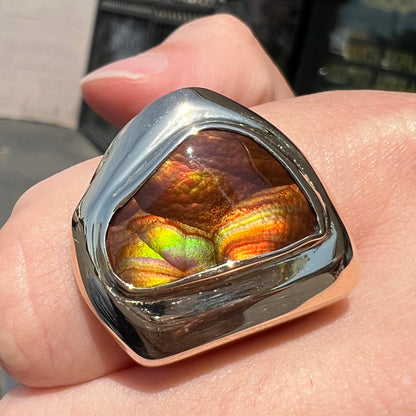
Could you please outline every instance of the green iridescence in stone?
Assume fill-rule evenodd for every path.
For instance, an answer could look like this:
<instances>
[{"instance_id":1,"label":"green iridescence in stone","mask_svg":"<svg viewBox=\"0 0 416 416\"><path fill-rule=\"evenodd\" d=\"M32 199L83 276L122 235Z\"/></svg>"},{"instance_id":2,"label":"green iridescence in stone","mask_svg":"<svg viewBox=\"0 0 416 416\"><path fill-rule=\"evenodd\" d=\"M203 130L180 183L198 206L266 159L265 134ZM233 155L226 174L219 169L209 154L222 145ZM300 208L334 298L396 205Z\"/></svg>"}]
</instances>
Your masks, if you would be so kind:
<instances>
[{"instance_id":1,"label":"green iridescence in stone","mask_svg":"<svg viewBox=\"0 0 416 416\"><path fill-rule=\"evenodd\" d=\"M116 274L127 283L139 288L151 287L171 282L231 261L250 259L285 247L313 233L317 225L316 218L305 197L283 166L270 154L250 138L236 133L220 130L207 130L190 137L170 156L124 207L113 216L107 235L107 249L110 261Z\"/></svg>"}]
</instances>

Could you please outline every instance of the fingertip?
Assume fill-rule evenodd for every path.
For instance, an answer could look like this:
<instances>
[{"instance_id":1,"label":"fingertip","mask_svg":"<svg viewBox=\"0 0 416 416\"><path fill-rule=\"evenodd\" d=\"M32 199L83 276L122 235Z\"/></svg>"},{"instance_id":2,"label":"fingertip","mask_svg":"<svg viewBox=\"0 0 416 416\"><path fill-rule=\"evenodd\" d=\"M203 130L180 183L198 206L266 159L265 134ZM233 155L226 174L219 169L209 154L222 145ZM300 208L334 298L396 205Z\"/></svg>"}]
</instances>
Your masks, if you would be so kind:
<instances>
[{"instance_id":1,"label":"fingertip","mask_svg":"<svg viewBox=\"0 0 416 416\"><path fill-rule=\"evenodd\" d=\"M168 66L168 61L166 56L160 53L150 51L139 55L115 62L100 68L90 73L81 80L81 87L83 96L85 100L95 112L105 119L116 125L121 126L137 114L149 102L149 95L154 93L150 87L155 83L149 82L149 78L156 76L164 71Z\"/></svg>"},{"instance_id":2,"label":"fingertip","mask_svg":"<svg viewBox=\"0 0 416 416\"><path fill-rule=\"evenodd\" d=\"M149 51L135 56L114 62L97 69L86 76L81 80L81 84L100 79L117 78L129 79L135 81L145 78L153 74L157 74L165 70L168 65L168 60L163 54Z\"/></svg>"},{"instance_id":3,"label":"fingertip","mask_svg":"<svg viewBox=\"0 0 416 416\"><path fill-rule=\"evenodd\" d=\"M84 100L99 116L113 124L120 127L124 125L127 120L135 115L133 110L127 99L128 95L123 92L129 90L128 86L129 82L122 78L104 78L85 80L81 87ZM124 103L120 105L119 98L122 94Z\"/></svg>"}]
</instances>

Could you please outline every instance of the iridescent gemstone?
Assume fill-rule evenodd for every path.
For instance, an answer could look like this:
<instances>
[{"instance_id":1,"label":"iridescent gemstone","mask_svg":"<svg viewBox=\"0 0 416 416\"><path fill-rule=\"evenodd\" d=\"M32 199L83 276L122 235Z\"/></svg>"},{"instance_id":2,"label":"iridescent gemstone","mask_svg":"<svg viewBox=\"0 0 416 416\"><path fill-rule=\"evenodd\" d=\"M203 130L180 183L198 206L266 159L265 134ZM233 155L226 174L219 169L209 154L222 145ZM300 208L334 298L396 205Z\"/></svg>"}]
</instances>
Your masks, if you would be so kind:
<instances>
[{"instance_id":1,"label":"iridescent gemstone","mask_svg":"<svg viewBox=\"0 0 416 416\"><path fill-rule=\"evenodd\" d=\"M239 203L221 219L214 232L213 239L216 249L218 261L222 264L228 260L241 260L251 258L283 248L303 237L309 236L317 223L304 196L296 185L292 184L284 186L270 188L259 192Z\"/></svg>"},{"instance_id":2,"label":"iridescent gemstone","mask_svg":"<svg viewBox=\"0 0 416 416\"><path fill-rule=\"evenodd\" d=\"M119 209L113 217L107 235L107 251L114 272L127 283L139 288L151 287L171 282L209 269L225 263L250 259L284 248L312 234L317 226L316 217L302 192L282 165L276 158L250 138L234 132L219 130L205 130L186 139L124 206Z\"/></svg>"}]
</instances>

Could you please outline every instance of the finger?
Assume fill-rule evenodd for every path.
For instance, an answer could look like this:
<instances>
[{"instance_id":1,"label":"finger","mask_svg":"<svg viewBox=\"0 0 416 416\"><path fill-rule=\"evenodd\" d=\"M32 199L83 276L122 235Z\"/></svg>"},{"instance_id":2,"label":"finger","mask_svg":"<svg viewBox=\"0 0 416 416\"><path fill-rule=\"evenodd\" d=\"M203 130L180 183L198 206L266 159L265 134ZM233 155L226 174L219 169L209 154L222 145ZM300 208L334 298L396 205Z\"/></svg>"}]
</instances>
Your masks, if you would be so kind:
<instances>
[{"instance_id":1,"label":"finger","mask_svg":"<svg viewBox=\"0 0 416 416\"><path fill-rule=\"evenodd\" d=\"M98 163L98 158L69 169L38 184L22 196L13 211L10 219L0 231L0 265L5 267L0 273L0 363L12 373L15 378L29 384L38 385L83 381L93 374L101 374L124 365L129 361L94 320L85 318L89 315L75 288L70 256L71 248L70 242L71 234L70 225L75 202L81 198ZM104 347L97 350L97 344Z\"/></svg>"},{"instance_id":2,"label":"finger","mask_svg":"<svg viewBox=\"0 0 416 416\"><path fill-rule=\"evenodd\" d=\"M416 94L401 94L381 92L351 91L346 93L332 92L312 95L280 103L271 103L253 109L270 120L295 141L308 160L312 160L314 167L332 192L334 201L340 212L347 220L356 244L365 245L369 233L380 226L391 227L391 234L396 223L401 218L389 218L389 207L396 209L401 205L409 209L415 208L411 200L416 188L416 183L411 172L416 172L416 161L415 157L416 145L415 135L416 125Z\"/></svg>"},{"instance_id":3,"label":"finger","mask_svg":"<svg viewBox=\"0 0 416 416\"><path fill-rule=\"evenodd\" d=\"M81 306L73 280L69 244L71 214L86 186L96 162L90 162L51 178L33 189L24 196L0 235L0 356L3 366L13 375L25 383L38 386L67 384L95 378L129 364L122 352L117 350L97 325L94 317ZM415 97L411 95L382 93L345 93L329 93L266 105L257 109L292 138L317 169L327 186L363 257L377 255L382 259L381 250L388 250L393 259L406 254L410 259L416 233L408 232L414 226L414 198L416 193L414 179L416 155L414 135L415 125ZM350 298L367 305L375 285L379 291L384 288L386 296L399 283L377 264L364 273L366 280ZM408 283L410 270L394 270L394 274ZM305 332L305 326L290 327L298 337ZM214 355L219 361L227 349L219 349ZM325 313L314 317L316 323L322 322ZM403 211L408 222L404 232ZM378 313L377 304L373 304L372 313ZM370 323L357 313L356 319ZM401 245L394 239L400 235ZM400 282L403 288L409 290L405 283ZM345 333L354 329L347 326ZM390 237L380 242L382 236ZM407 304L403 304L402 315Z\"/></svg>"},{"instance_id":4,"label":"finger","mask_svg":"<svg viewBox=\"0 0 416 416\"><path fill-rule=\"evenodd\" d=\"M176 89L191 86L205 87L221 93L247 106L251 106L273 100L288 98L293 96L290 88L277 68L264 51L248 28L242 22L228 15L216 15L191 22L181 27L165 40L162 44L143 54L110 64L88 75L82 82L82 91L85 99L95 112L116 125L123 125L150 103L161 96Z\"/></svg>"}]
</instances>

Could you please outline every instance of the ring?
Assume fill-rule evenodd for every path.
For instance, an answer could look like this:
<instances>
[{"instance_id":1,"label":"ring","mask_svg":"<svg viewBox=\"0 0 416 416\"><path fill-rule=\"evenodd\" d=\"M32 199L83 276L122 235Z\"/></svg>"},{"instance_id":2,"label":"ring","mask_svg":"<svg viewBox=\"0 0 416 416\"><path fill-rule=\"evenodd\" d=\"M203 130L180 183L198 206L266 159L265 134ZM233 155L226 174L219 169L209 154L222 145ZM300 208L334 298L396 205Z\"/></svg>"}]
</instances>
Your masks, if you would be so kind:
<instances>
[{"instance_id":1,"label":"ring","mask_svg":"<svg viewBox=\"0 0 416 416\"><path fill-rule=\"evenodd\" d=\"M198 88L187 88L170 93L150 105L124 127L109 147L96 171L89 187L74 213L72 222L75 272L80 291L92 311L134 360L146 366L164 365L202 352L309 313L345 297L356 283L352 244L345 228L317 175L303 155L285 135L264 119L246 108L212 91Z\"/></svg>"}]
</instances>

